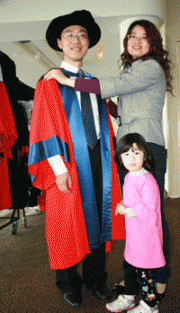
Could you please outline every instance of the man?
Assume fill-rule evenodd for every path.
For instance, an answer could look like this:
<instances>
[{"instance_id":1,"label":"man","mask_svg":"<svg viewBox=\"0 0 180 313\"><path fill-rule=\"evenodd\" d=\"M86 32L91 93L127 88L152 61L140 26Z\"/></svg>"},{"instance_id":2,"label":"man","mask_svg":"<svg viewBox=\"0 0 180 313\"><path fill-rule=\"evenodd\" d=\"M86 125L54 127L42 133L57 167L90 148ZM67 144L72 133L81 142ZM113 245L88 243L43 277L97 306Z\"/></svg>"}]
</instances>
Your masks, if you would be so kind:
<instances>
[{"instance_id":1,"label":"man","mask_svg":"<svg viewBox=\"0 0 180 313\"><path fill-rule=\"evenodd\" d=\"M82 283L92 290L99 299L106 299L110 294L106 286L105 257L105 249L110 251L110 242L115 239L124 239L125 234L123 218L115 216L115 209L120 200L120 195L117 170L113 157L114 152L113 139L113 131L105 101L94 95L76 93L72 88L58 84L55 79L41 79L37 84L33 109L30 137L29 171L32 175L33 185L46 191L46 235L51 269L56 269L56 285L64 294L64 300L73 307L81 306L82 300L81 293ZM64 60L61 65L66 76L78 76L78 70L82 68L83 59L87 53L89 48L93 47L99 41L101 34L100 28L95 22L90 12L83 10L55 18L50 24L46 33L46 39L51 48L63 52ZM82 279L77 273L77 264L83 259ZM91 75L81 71L82 75L92 79ZM84 103L90 106L84 114ZM88 121L83 120L88 117Z\"/></svg>"}]
</instances>

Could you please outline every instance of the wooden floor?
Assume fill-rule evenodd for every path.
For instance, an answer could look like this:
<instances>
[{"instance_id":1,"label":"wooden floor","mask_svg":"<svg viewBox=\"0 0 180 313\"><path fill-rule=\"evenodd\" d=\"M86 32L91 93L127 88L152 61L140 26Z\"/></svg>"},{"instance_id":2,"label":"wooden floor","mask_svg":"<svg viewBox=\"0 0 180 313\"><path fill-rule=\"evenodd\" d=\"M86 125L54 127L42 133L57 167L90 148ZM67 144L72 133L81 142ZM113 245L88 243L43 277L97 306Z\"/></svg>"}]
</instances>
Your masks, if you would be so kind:
<instances>
[{"instance_id":1,"label":"wooden floor","mask_svg":"<svg viewBox=\"0 0 180 313\"><path fill-rule=\"evenodd\" d=\"M49 269L48 256L45 238L45 216L44 212L37 215L27 217L27 228L24 228L21 220L19 220L17 234L14 236L11 235L11 227L0 230L0 312L7 313L31 313L56 312L60 313L80 311L81 313L88 312L94 313L99 312L108 312L105 307L105 301L99 301L92 295L90 291L83 289L83 305L81 309L73 309L64 303L63 297L55 285L55 272ZM159 306L159 313L180 313L180 199L171 199L167 198L165 201L165 209L171 236L171 266L172 274L169 280L166 296L164 300ZM116 241L113 245L113 249L107 256L108 287L112 288L113 284L121 280L123 276L122 263L124 245L124 241ZM4 223L0 218L0 226ZM78 271L81 272L81 266Z\"/></svg>"}]
</instances>

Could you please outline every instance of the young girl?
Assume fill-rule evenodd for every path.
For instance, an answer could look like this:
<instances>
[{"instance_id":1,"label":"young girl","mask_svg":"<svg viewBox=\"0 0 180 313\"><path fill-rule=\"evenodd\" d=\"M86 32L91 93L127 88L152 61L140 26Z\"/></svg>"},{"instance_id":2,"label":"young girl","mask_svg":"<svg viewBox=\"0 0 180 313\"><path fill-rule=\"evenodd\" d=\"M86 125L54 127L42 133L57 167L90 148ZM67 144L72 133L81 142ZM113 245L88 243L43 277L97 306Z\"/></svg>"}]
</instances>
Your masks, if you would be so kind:
<instances>
[{"instance_id":1,"label":"young girl","mask_svg":"<svg viewBox=\"0 0 180 313\"><path fill-rule=\"evenodd\" d=\"M147 144L144 138L138 132L124 135L118 143L115 155L115 160L118 166L124 171L128 171L125 177L123 188L123 203L118 204L116 210L116 214L125 215L126 235L126 242L124 254L124 261L123 266L124 270L125 290L125 294L120 296L114 301L106 305L107 309L112 312L120 312L124 310L130 310L131 313L146 313L151 312L158 313L154 274L155 269L164 267L166 263L163 252L163 238L160 205L160 194L158 185L152 173L153 167L153 161ZM142 298L139 305L135 309L135 295L139 293L139 286L141 290Z\"/></svg>"}]
</instances>

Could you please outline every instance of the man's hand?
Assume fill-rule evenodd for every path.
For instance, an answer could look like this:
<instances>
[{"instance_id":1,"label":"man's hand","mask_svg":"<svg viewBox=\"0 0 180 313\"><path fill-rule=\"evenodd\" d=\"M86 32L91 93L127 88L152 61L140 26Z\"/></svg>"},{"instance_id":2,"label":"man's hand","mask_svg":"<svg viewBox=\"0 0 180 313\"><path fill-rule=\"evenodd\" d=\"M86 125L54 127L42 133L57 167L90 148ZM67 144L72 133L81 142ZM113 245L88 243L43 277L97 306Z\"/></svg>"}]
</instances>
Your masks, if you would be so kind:
<instances>
[{"instance_id":1,"label":"man's hand","mask_svg":"<svg viewBox=\"0 0 180 313\"><path fill-rule=\"evenodd\" d=\"M117 204L116 208L115 215L119 214L124 215L126 215L126 209L122 203L118 203L120 204Z\"/></svg>"},{"instance_id":2,"label":"man's hand","mask_svg":"<svg viewBox=\"0 0 180 313\"><path fill-rule=\"evenodd\" d=\"M69 172L66 172L60 175L56 176L56 182L58 186L58 187L60 190L61 191L65 193L70 193L69 187L70 189L72 185L71 180L71 178Z\"/></svg>"}]
</instances>

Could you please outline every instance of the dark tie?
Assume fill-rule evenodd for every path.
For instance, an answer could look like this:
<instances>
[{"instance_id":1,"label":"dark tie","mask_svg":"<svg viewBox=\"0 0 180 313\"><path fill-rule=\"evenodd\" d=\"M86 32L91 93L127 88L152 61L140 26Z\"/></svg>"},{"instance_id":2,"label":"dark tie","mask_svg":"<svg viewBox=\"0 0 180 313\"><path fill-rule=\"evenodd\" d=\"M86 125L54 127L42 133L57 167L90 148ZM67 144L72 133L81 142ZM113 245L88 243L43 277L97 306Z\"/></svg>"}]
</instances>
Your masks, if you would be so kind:
<instances>
[{"instance_id":1,"label":"dark tie","mask_svg":"<svg viewBox=\"0 0 180 313\"><path fill-rule=\"evenodd\" d=\"M83 92L81 92L81 113L84 125L87 142L89 147L92 149L94 148L97 142L97 136L94 122L94 118L92 108L90 97L89 93ZM81 79L85 77L84 73L80 68L77 73Z\"/></svg>"}]
</instances>

